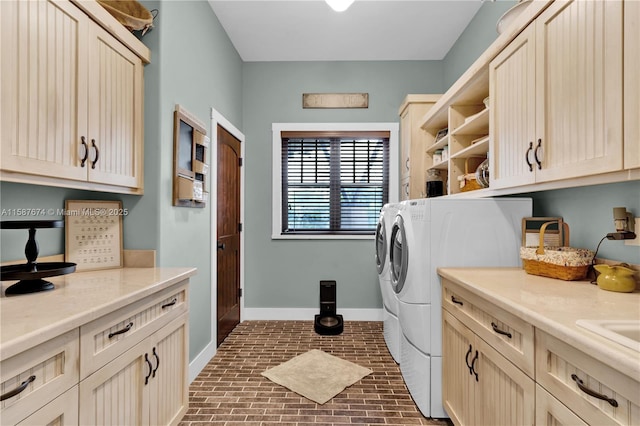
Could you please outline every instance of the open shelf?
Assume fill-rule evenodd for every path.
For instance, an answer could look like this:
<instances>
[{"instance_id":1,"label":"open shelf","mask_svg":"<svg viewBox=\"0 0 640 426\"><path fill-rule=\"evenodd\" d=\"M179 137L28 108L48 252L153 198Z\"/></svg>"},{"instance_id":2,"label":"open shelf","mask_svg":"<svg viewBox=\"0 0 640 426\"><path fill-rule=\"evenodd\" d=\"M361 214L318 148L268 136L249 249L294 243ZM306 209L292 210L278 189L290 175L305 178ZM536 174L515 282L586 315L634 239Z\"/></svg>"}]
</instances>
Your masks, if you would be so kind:
<instances>
[{"instance_id":1,"label":"open shelf","mask_svg":"<svg viewBox=\"0 0 640 426\"><path fill-rule=\"evenodd\" d=\"M481 111L473 115L466 118L463 124L454 130L452 130L452 135L456 136L463 135L480 135L488 133L489 123L489 110L490 109L486 108Z\"/></svg>"},{"instance_id":2,"label":"open shelf","mask_svg":"<svg viewBox=\"0 0 640 426\"><path fill-rule=\"evenodd\" d=\"M451 156L452 159L459 158L465 158L482 156L486 156L489 150L489 136L487 135L486 137L472 145L458 152Z\"/></svg>"},{"instance_id":3,"label":"open shelf","mask_svg":"<svg viewBox=\"0 0 640 426\"><path fill-rule=\"evenodd\" d=\"M449 135L447 135L439 140L438 142L433 144L429 147L427 148L426 152L428 153L432 153L439 149L441 149L445 146L449 144Z\"/></svg>"}]
</instances>

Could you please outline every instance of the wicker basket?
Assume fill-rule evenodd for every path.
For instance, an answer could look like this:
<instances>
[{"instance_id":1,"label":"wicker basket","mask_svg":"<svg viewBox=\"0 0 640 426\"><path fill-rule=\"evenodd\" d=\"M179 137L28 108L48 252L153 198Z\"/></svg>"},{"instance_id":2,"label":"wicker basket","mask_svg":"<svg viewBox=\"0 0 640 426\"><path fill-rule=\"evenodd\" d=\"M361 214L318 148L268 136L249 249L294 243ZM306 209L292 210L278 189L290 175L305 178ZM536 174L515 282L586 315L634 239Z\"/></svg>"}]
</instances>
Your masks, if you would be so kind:
<instances>
[{"instance_id":1,"label":"wicker basket","mask_svg":"<svg viewBox=\"0 0 640 426\"><path fill-rule=\"evenodd\" d=\"M484 188L476 180L475 168L485 159L483 158L470 157L465 159L465 173L458 177L459 184L461 192L466 192L480 189ZM480 161L474 168L470 163L470 161L474 163ZM474 171L469 172L470 167Z\"/></svg>"},{"instance_id":2,"label":"wicker basket","mask_svg":"<svg viewBox=\"0 0 640 426\"><path fill-rule=\"evenodd\" d=\"M97 0L99 4L103 7L123 25L130 31L139 30L145 32L153 27L153 16L150 11L137 1L135 0Z\"/></svg>"},{"instance_id":3,"label":"wicker basket","mask_svg":"<svg viewBox=\"0 0 640 426\"><path fill-rule=\"evenodd\" d=\"M539 247L521 247L520 254L523 264L524 270L529 274L559 279L568 281L577 280L581 280L586 277L593 260L595 253L590 250L573 248L566 246L544 246L544 233L548 225L558 221L551 221L543 224L540 229ZM567 222L563 223L564 231L564 244L569 245L569 230Z\"/></svg>"}]
</instances>

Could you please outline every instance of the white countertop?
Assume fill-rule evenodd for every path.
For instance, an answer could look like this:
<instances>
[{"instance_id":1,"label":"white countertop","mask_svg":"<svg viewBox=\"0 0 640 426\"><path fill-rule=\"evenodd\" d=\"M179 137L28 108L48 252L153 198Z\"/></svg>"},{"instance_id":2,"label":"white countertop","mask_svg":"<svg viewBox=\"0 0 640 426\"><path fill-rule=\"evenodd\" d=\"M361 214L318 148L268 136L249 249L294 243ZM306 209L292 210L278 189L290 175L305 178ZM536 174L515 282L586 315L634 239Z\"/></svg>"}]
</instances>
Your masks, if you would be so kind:
<instances>
[{"instance_id":1,"label":"white countertop","mask_svg":"<svg viewBox=\"0 0 640 426\"><path fill-rule=\"evenodd\" d=\"M123 268L86 272L78 272L62 276L48 278L55 286L54 290L31 294L0 298L0 359L6 359L23 351L113 311L186 279L196 273L196 268ZM2 290L13 282L3 282Z\"/></svg>"},{"instance_id":2,"label":"white countertop","mask_svg":"<svg viewBox=\"0 0 640 426\"><path fill-rule=\"evenodd\" d=\"M601 320L640 319L640 292L624 293L605 291L587 281L565 281L530 275L519 268L439 268L438 273L443 277L488 300L503 309L525 320L534 326L560 339L630 377L640 381L640 353L596 334L576 325L577 319Z\"/></svg>"}]
</instances>

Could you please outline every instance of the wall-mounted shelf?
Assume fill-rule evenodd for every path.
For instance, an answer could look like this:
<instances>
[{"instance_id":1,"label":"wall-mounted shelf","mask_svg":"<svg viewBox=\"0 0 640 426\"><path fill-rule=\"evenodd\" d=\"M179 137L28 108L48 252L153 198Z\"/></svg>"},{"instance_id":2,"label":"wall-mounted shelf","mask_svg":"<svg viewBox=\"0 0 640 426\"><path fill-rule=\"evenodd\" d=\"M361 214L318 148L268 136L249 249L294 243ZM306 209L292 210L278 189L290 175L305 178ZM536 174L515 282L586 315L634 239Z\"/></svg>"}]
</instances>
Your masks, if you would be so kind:
<instances>
[{"instance_id":1,"label":"wall-mounted shelf","mask_svg":"<svg viewBox=\"0 0 640 426\"><path fill-rule=\"evenodd\" d=\"M194 116L177 104L174 114L174 166L173 189L173 205L185 207L205 207L208 200L208 194L206 180L208 174L207 153L209 146L209 142L204 125Z\"/></svg>"}]
</instances>

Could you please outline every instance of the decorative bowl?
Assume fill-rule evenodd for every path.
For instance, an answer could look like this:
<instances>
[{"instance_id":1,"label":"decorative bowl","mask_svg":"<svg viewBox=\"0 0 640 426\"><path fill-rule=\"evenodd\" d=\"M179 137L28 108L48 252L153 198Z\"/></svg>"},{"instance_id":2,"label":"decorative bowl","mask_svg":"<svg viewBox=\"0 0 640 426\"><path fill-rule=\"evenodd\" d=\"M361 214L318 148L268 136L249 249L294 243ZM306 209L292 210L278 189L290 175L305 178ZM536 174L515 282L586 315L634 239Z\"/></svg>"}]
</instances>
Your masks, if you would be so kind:
<instances>
[{"instance_id":1,"label":"decorative bowl","mask_svg":"<svg viewBox=\"0 0 640 426\"><path fill-rule=\"evenodd\" d=\"M530 4L532 0L522 0L512 7L503 14L498 21L496 27L497 34L501 34L526 8Z\"/></svg>"}]
</instances>

